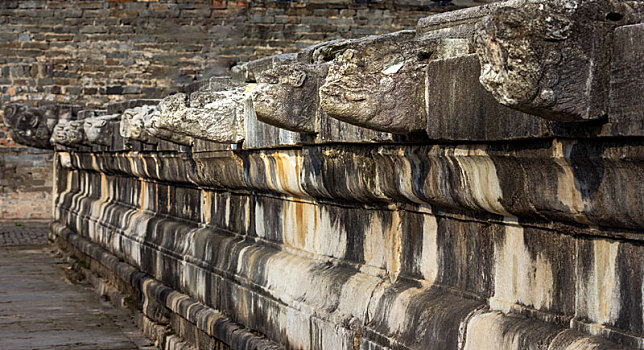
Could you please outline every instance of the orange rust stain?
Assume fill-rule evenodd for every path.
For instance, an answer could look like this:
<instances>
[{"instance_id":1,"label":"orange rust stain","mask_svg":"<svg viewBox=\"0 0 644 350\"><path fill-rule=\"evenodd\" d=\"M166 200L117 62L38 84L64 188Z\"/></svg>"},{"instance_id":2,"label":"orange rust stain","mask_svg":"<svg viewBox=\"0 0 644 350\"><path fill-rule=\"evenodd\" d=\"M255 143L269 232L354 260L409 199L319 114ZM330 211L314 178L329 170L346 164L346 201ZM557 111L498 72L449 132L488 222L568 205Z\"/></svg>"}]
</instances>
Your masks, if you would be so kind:
<instances>
[{"instance_id":1,"label":"orange rust stain","mask_svg":"<svg viewBox=\"0 0 644 350\"><path fill-rule=\"evenodd\" d=\"M294 174L299 179L299 157L291 152L280 152L273 152L270 157L275 160L277 169L270 169L273 171L277 171L277 175L279 179L279 184L276 184L280 190L293 195L297 195L299 190L291 188L291 182L289 176ZM291 164L291 160L295 159L294 164Z\"/></svg>"},{"instance_id":2,"label":"orange rust stain","mask_svg":"<svg viewBox=\"0 0 644 350\"><path fill-rule=\"evenodd\" d=\"M279 178L279 189L283 190L289 193L288 188L288 179L286 176L285 168L288 169L288 166L285 167L285 160L279 152L274 152L271 156L275 161L277 168L277 174Z\"/></svg>"},{"instance_id":3,"label":"orange rust stain","mask_svg":"<svg viewBox=\"0 0 644 350\"><path fill-rule=\"evenodd\" d=\"M390 244L389 252L388 271L392 282L396 280L401 268L402 246L401 238L402 224L399 211L395 211L394 214L393 220L391 224L385 231L390 240L388 243Z\"/></svg>"},{"instance_id":4,"label":"orange rust stain","mask_svg":"<svg viewBox=\"0 0 644 350\"><path fill-rule=\"evenodd\" d=\"M295 155L294 156L294 157L296 161L294 166L295 170L295 171L296 176L299 180L300 168L301 155L299 154Z\"/></svg>"},{"instance_id":5,"label":"orange rust stain","mask_svg":"<svg viewBox=\"0 0 644 350\"><path fill-rule=\"evenodd\" d=\"M304 247L306 240L306 230L305 219L303 211L303 207L304 203L297 202L293 202L292 205L295 205L296 223L296 227L297 241L298 247Z\"/></svg>"},{"instance_id":6,"label":"orange rust stain","mask_svg":"<svg viewBox=\"0 0 644 350\"><path fill-rule=\"evenodd\" d=\"M143 181L141 181L141 190L139 204L139 208L141 209L145 209L146 188L146 183Z\"/></svg>"}]
</instances>

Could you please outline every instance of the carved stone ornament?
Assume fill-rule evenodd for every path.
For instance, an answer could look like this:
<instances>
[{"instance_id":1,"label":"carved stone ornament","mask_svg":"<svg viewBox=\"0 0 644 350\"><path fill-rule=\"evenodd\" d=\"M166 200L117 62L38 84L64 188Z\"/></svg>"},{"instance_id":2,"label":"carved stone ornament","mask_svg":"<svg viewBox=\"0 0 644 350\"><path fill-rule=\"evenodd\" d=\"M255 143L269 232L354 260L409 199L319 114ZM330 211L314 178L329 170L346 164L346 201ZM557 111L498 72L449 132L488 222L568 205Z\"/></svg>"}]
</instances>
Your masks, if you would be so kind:
<instances>
[{"instance_id":1,"label":"carved stone ornament","mask_svg":"<svg viewBox=\"0 0 644 350\"><path fill-rule=\"evenodd\" d=\"M155 136L151 134L146 126L146 123L151 116L156 110L156 106L144 105L146 106L135 107L124 111L121 117L120 127L119 130L120 134L124 139L126 143L134 140L149 144L156 144L157 142Z\"/></svg>"},{"instance_id":2,"label":"carved stone ornament","mask_svg":"<svg viewBox=\"0 0 644 350\"><path fill-rule=\"evenodd\" d=\"M193 138L187 136L164 128L160 123L161 113L161 109L167 110L169 108L168 104L172 105L174 101L171 97L177 95L171 95L161 101L155 110L151 112L145 120L145 131L157 138L179 144L188 146L192 145L194 141ZM185 94L176 94L180 96Z\"/></svg>"},{"instance_id":3,"label":"carved stone ornament","mask_svg":"<svg viewBox=\"0 0 644 350\"><path fill-rule=\"evenodd\" d=\"M546 1L527 1L521 7L501 7L479 23L473 39L481 65L480 82L501 104L549 119L563 121L581 121L602 118L607 113L608 93L606 87L610 78L609 68L611 47L610 40L615 24L607 14L613 13L616 2L606 0L594 1L568 0Z\"/></svg>"},{"instance_id":4,"label":"carved stone ornament","mask_svg":"<svg viewBox=\"0 0 644 350\"><path fill-rule=\"evenodd\" d=\"M250 94L246 91L252 89L253 85L248 85L247 87L224 91L198 91L191 94L189 104L187 100L187 95L181 93L169 96L162 100L158 107L158 116L155 116L151 125L152 132L161 138L166 135L173 137L182 137L186 140L197 138L219 143L237 143L243 141L243 125L245 114L249 112L251 105Z\"/></svg>"},{"instance_id":5,"label":"carved stone ornament","mask_svg":"<svg viewBox=\"0 0 644 350\"><path fill-rule=\"evenodd\" d=\"M31 108L21 104L8 104L4 110L4 124L11 129L11 135L14 141L20 144L33 147L47 149L52 149L53 145L50 142L51 135L55 125L58 121L58 114L57 107L53 106L47 106L35 108Z\"/></svg>"},{"instance_id":6,"label":"carved stone ornament","mask_svg":"<svg viewBox=\"0 0 644 350\"><path fill-rule=\"evenodd\" d=\"M333 60L324 84L319 90L321 107L331 117L356 125L376 130L394 133L407 133L424 130L426 124L424 90L424 66L420 61L417 51L420 47L412 41L413 33L401 32L352 45Z\"/></svg>"},{"instance_id":7,"label":"carved stone ornament","mask_svg":"<svg viewBox=\"0 0 644 350\"><path fill-rule=\"evenodd\" d=\"M327 65L290 64L278 67L262 72L258 79L259 85L252 91L253 106L258 120L282 128L292 131L310 133L316 132L319 109L318 87L322 83L327 70Z\"/></svg>"},{"instance_id":8,"label":"carved stone ornament","mask_svg":"<svg viewBox=\"0 0 644 350\"><path fill-rule=\"evenodd\" d=\"M82 145L87 143L87 139L85 135L84 126L84 120L61 120L54 128L51 138L51 143L66 146L70 146L72 147Z\"/></svg>"},{"instance_id":9,"label":"carved stone ornament","mask_svg":"<svg viewBox=\"0 0 644 350\"><path fill-rule=\"evenodd\" d=\"M113 133L112 123L118 122L122 116L118 114L92 117L84 119L84 128L85 134L89 143L109 146L112 142L112 131Z\"/></svg>"}]
</instances>

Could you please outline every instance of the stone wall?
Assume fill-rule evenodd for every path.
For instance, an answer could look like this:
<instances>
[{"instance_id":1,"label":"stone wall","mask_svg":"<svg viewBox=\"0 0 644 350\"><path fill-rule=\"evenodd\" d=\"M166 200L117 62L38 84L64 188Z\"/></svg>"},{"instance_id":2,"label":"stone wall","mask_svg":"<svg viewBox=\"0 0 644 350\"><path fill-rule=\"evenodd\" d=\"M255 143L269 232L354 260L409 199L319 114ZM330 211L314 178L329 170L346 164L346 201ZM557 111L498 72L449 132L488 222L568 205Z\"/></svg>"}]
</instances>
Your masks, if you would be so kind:
<instances>
[{"instance_id":1,"label":"stone wall","mask_svg":"<svg viewBox=\"0 0 644 350\"><path fill-rule=\"evenodd\" d=\"M643 57L644 7L641 1L515 0L421 18L414 29L358 39L326 42L290 55L272 56L234 67L228 76L216 77L182 88L182 92L154 100L135 100L110 104L98 110L76 111L65 106L50 108L5 107L5 117L22 143L55 148L54 217L50 237L82 260L108 284L119 288L142 314L138 322L161 348L169 348L170 332L201 348L268 349L607 349L644 349L644 183L640 180L644 167Z\"/></svg>"},{"instance_id":2,"label":"stone wall","mask_svg":"<svg viewBox=\"0 0 644 350\"><path fill-rule=\"evenodd\" d=\"M407 1L394 4L386 2L330 1L299 2L291 1L107 1L84 1L32 0L32 1L0 1L0 107L9 102L24 101L31 105L64 104L98 107L110 102L134 98L152 98L166 95L178 86L212 75L225 74L230 67L245 61L279 53L292 52L320 41L382 33L413 27L418 19L431 11L445 11L454 7L429 7L424 1ZM49 218L50 155L16 146L4 131L0 131L0 175L0 218ZM463 1L461 5L471 5L472 1Z\"/></svg>"},{"instance_id":3,"label":"stone wall","mask_svg":"<svg viewBox=\"0 0 644 350\"><path fill-rule=\"evenodd\" d=\"M12 220L19 221L25 219L51 219L52 199L51 195L53 178L52 173L53 165L52 160L54 154L50 151L37 149L16 144L8 135L9 131L6 127L0 125L0 220Z\"/></svg>"},{"instance_id":4,"label":"stone wall","mask_svg":"<svg viewBox=\"0 0 644 350\"><path fill-rule=\"evenodd\" d=\"M36 102L77 103L94 107L122 99L143 97L150 98L164 96L175 87L207 76L224 74L232 65L273 54L292 52L320 41L385 33L413 27L419 18L427 15L428 11L441 11L449 8L429 7L425 1L405 1L400 3L356 1L219 1L215 0L177 1L80 1L1 1L0 6L0 87L3 102L21 100Z\"/></svg>"}]
</instances>

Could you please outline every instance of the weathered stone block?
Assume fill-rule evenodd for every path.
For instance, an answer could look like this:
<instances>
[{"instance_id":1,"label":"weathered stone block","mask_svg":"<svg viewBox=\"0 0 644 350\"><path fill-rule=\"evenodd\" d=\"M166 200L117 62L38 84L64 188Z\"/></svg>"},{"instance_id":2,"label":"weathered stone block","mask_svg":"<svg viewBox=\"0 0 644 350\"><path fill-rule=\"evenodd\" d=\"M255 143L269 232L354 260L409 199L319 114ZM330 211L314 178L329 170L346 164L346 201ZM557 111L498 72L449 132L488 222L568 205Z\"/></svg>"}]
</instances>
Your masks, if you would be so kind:
<instances>
[{"instance_id":1,"label":"weathered stone block","mask_svg":"<svg viewBox=\"0 0 644 350\"><path fill-rule=\"evenodd\" d=\"M526 2L517 7L499 7L478 25L474 40L481 63L481 83L503 104L548 119L563 121L581 121L605 118L609 108L607 87L610 77L609 65L612 48L611 40L612 32L622 17L631 18L630 14L620 11L633 12L633 9L608 0L590 2L577 0ZM613 12L618 18L611 18Z\"/></svg>"},{"instance_id":2,"label":"weathered stone block","mask_svg":"<svg viewBox=\"0 0 644 350\"><path fill-rule=\"evenodd\" d=\"M320 111L318 95L318 88L326 73L327 67L320 65L291 64L277 67L260 73L258 80L259 84L252 92L253 104L258 120L285 129L298 132L312 133L317 132L319 125L319 115ZM299 103L292 103L299 100Z\"/></svg>"},{"instance_id":3,"label":"weathered stone block","mask_svg":"<svg viewBox=\"0 0 644 350\"><path fill-rule=\"evenodd\" d=\"M426 84L427 122L426 132L431 139L438 140L466 140L471 141L519 139L534 137L547 137L553 135L552 124L538 117L521 112L502 105L479 83L480 66L476 55L467 55L459 57L432 60L427 63Z\"/></svg>"},{"instance_id":4,"label":"weathered stone block","mask_svg":"<svg viewBox=\"0 0 644 350\"><path fill-rule=\"evenodd\" d=\"M412 42L414 32L400 32L393 34L360 41L350 44L347 49L333 60L324 84L320 88L320 105L328 115L346 122L375 130L403 134L424 130L426 122L423 82L423 65L419 58L419 48Z\"/></svg>"},{"instance_id":5,"label":"weathered stone block","mask_svg":"<svg viewBox=\"0 0 644 350\"><path fill-rule=\"evenodd\" d=\"M572 323L573 328L596 335L601 335L626 346L634 348L642 348L644 344L644 338L638 335L644 334L644 320L640 317L644 314L641 289L644 284L644 260L642 251L637 244L600 239L592 240L579 240L577 250L577 267L579 275L576 285L577 291L575 301L576 305L575 318ZM615 328L626 332L610 332Z\"/></svg>"},{"instance_id":6,"label":"weathered stone block","mask_svg":"<svg viewBox=\"0 0 644 350\"><path fill-rule=\"evenodd\" d=\"M494 291L495 275L494 260L495 262L494 243L502 230L503 226L485 222L462 221L438 209L431 211L425 210L419 211L409 208L401 212L400 217L402 235L401 242L401 276L453 288L482 296L490 297Z\"/></svg>"},{"instance_id":7,"label":"weathered stone block","mask_svg":"<svg viewBox=\"0 0 644 350\"><path fill-rule=\"evenodd\" d=\"M608 119L612 126L613 132L618 135L641 135L644 129L644 103L642 99L644 95L644 57L644 24L638 24L620 27L615 29L611 67L610 94L610 102Z\"/></svg>"},{"instance_id":8,"label":"weathered stone block","mask_svg":"<svg viewBox=\"0 0 644 350\"><path fill-rule=\"evenodd\" d=\"M354 125L331 117L322 111L320 115L320 128L317 139L319 143L348 142L367 143L393 142L394 138L400 136L389 133L378 131Z\"/></svg>"},{"instance_id":9,"label":"weathered stone block","mask_svg":"<svg viewBox=\"0 0 644 350\"><path fill-rule=\"evenodd\" d=\"M374 342L386 348L395 348L418 349L422 348L427 344L434 344L443 349L458 349L463 340L459 333L462 326L473 312L484 307L483 301L462 297L435 286L426 287L412 282L401 280L389 285L384 284L374 292L372 301L369 306L370 321L365 328L363 338Z\"/></svg>"},{"instance_id":10,"label":"weathered stone block","mask_svg":"<svg viewBox=\"0 0 644 350\"><path fill-rule=\"evenodd\" d=\"M148 106L154 106L158 104L160 100L158 99L130 99L132 100L127 100L119 102L109 103L107 105L107 114L119 114L125 112L125 110L137 107Z\"/></svg>"},{"instance_id":11,"label":"weathered stone block","mask_svg":"<svg viewBox=\"0 0 644 350\"><path fill-rule=\"evenodd\" d=\"M252 61L238 66L234 66L231 70L231 77L234 82L239 84L244 83L257 83L257 76L263 71L274 68L276 66L289 63L294 61L296 57L296 54L282 54L280 55L276 55Z\"/></svg>"},{"instance_id":12,"label":"weathered stone block","mask_svg":"<svg viewBox=\"0 0 644 350\"><path fill-rule=\"evenodd\" d=\"M112 115L92 117L84 119L84 130L88 143L106 146L111 146L112 144L113 137L112 133L114 129L112 124L120 121L122 115L116 114Z\"/></svg>"},{"instance_id":13,"label":"weathered stone block","mask_svg":"<svg viewBox=\"0 0 644 350\"><path fill-rule=\"evenodd\" d=\"M250 96L246 93L252 87L221 91L198 91L191 94L189 104L185 94L176 94L163 99L159 105L159 114L153 124L154 133L163 138L160 134L165 136L178 135L186 140L194 137L220 143L238 143L244 139L243 126L245 115L251 109ZM192 144L188 140L186 144ZM176 140L176 136L171 136Z\"/></svg>"},{"instance_id":14,"label":"weathered stone block","mask_svg":"<svg viewBox=\"0 0 644 350\"><path fill-rule=\"evenodd\" d=\"M495 235L494 256L494 293L490 300L490 309L508 313L512 312L525 314L535 310L541 314L532 316L548 322L563 325L567 325L576 307L575 302L575 286L577 276L571 268L575 263L576 240L572 237L549 232L545 230L524 227L518 225L507 225Z\"/></svg>"},{"instance_id":15,"label":"weathered stone block","mask_svg":"<svg viewBox=\"0 0 644 350\"><path fill-rule=\"evenodd\" d=\"M549 345L563 329L557 326L543 322L536 321L513 315L506 315L496 312L474 314L467 324L464 349L497 348L512 350L526 349L527 350L535 350L545 348L549 348Z\"/></svg>"},{"instance_id":16,"label":"weathered stone block","mask_svg":"<svg viewBox=\"0 0 644 350\"><path fill-rule=\"evenodd\" d=\"M315 136L305 133L300 133L281 128L258 120L255 110L254 102L246 115L244 121L244 130L245 134L242 146L244 149L263 148L279 146L290 146L306 144L313 142Z\"/></svg>"},{"instance_id":17,"label":"weathered stone block","mask_svg":"<svg viewBox=\"0 0 644 350\"><path fill-rule=\"evenodd\" d=\"M80 110L77 114L77 118L80 119L85 119L94 117L103 116L107 114L107 110Z\"/></svg>"}]
</instances>

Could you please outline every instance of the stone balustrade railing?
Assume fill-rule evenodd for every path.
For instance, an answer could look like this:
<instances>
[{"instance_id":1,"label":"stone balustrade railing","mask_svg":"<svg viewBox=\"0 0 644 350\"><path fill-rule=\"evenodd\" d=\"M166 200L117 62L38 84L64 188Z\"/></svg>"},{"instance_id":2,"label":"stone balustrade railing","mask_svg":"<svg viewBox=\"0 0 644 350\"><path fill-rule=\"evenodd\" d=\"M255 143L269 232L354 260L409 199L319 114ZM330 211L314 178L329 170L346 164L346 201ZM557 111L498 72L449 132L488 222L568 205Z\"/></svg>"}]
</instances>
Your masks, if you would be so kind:
<instances>
[{"instance_id":1,"label":"stone balustrade railing","mask_svg":"<svg viewBox=\"0 0 644 350\"><path fill-rule=\"evenodd\" d=\"M514 0L427 17L419 22L415 31L323 43L294 54L274 56L235 67L229 77L216 77L159 100L140 100L108 105L105 110L62 113L63 107L37 109L14 105L5 108L5 119L17 141L33 146L56 149L55 221L51 236L92 263L117 285L138 295L146 323L168 325L199 347L222 343L233 348L356 349L606 349L625 348L644 349L644 202L644 103L644 30L642 1Z\"/></svg>"}]
</instances>

